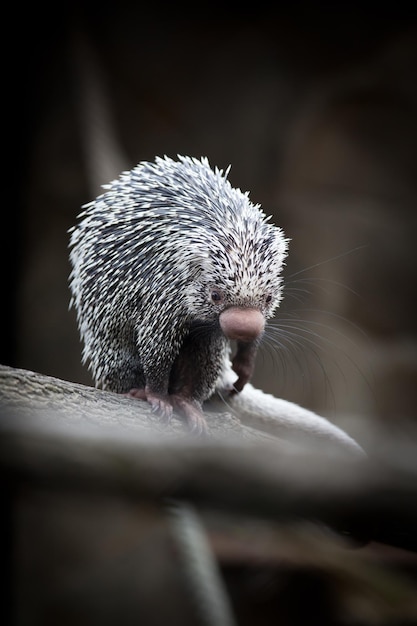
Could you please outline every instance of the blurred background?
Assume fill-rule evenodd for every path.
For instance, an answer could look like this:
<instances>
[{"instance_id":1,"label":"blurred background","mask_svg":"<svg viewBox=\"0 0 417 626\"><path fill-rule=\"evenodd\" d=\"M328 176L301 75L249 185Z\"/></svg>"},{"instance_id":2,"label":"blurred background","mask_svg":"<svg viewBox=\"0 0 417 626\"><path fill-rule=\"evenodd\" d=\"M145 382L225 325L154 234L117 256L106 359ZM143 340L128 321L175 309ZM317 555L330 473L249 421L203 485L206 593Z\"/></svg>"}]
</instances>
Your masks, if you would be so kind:
<instances>
[{"instance_id":1,"label":"blurred background","mask_svg":"<svg viewBox=\"0 0 417 626\"><path fill-rule=\"evenodd\" d=\"M375 13L350 3L276 3L273 9L260 4L235 14L222 3L199 4L201 19L158 4L144 11L142 3L104 3L99 7L89 1L42 8L39 4L14 17L14 35L10 56L13 75L12 108L13 154L10 214L3 225L6 298L2 363L89 385L93 384L87 368L81 365L81 349L74 312L68 310L68 233L83 205L100 192L99 186L139 162L160 155L207 156L214 167L232 166L229 178L268 212L291 240L285 275L285 296L258 357L254 385L320 413L358 437L366 420L393 429L417 420L416 248L417 244L417 24L415 11L379 5Z\"/></svg>"}]
</instances>

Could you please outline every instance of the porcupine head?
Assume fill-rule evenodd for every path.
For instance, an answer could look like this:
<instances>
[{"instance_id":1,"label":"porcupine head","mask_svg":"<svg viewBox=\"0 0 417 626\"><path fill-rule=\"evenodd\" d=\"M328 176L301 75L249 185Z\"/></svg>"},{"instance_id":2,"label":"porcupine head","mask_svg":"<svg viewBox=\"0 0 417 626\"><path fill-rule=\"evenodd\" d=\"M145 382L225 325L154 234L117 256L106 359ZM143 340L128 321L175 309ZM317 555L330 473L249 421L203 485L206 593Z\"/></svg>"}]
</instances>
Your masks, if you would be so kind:
<instances>
[{"instance_id":1,"label":"porcupine head","mask_svg":"<svg viewBox=\"0 0 417 626\"><path fill-rule=\"evenodd\" d=\"M142 162L103 188L104 193L84 207L76 226L71 229L70 256L72 271L70 276L71 306L75 306L80 334L84 344L83 363L88 362L97 386L147 400L155 411L168 420L174 407L184 414L191 429L201 432L207 427L200 406L214 391L229 358L231 340L237 342L232 364L238 378L229 393L240 392L252 376L256 352L267 320L272 316L282 297L282 268L287 252L288 241L280 228L272 225L260 206L251 203L248 193L232 187L227 177L229 172L210 167L208 160L179 156L177 160L157 157L154 162Z\"/></svg>"}]
</instances>

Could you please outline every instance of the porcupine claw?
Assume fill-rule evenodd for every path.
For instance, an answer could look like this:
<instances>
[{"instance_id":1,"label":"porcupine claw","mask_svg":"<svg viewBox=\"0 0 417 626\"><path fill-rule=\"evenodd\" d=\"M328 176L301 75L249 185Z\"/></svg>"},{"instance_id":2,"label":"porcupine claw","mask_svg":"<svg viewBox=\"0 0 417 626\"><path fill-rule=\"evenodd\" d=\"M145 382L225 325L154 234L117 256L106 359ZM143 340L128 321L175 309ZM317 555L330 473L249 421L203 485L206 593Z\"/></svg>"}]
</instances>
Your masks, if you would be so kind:
<instances>
[{"instance_id":1,"label":"porcupine claw","mask_svg":"<svg viewBox=\"0 0 417 626\"><path fill-rule=\"evenodd\" d=\"M169 424L172 417L173 409L172 405L167 397L150 391L143 388L132 388L126 395L133 398L145 400L151 405L152 412L160 416L165 424Z\"/></svg>"},{"instance_id":2,"label":"porcupine claw","mask_svg":"<svg viewBox=\"0 0 417 626\"><path fill-rule=\"evenodd\" d=\"M142 388L132 388L130 391L124 394L126 397L130 397L138 399L146 400L146 394L144 389Z\"/></svg>"},{"instance_id":3,"label":"porcupine claw","mask_svg":"<svg viewBox=\"0 0 417 626\"><path fill-rule=\"evenodd\" d=\"M145 400L150 404L154 413L160 416L165 424L169 424L171 420L174 406L184 415L190 432L197 435L205 435L208 431L206 421L202 413L201 408L197 403L179 394L173 394L167 397L155 393L143 388L134 388L124 395L138 399Z\"/></svg>"},{"instance_id":4,"label":"porcupine claw","mask_svg":"<svg viewBox=\"0 0 417 626\"><path fill-rule=\"evenodd\" d=\"M185 416L189 430L194 434L203 436L208 434L208 427L200 406L196 401L187 398L179 394L172 394L170 397L175 407Z\"/></svg>"}]
</instances>

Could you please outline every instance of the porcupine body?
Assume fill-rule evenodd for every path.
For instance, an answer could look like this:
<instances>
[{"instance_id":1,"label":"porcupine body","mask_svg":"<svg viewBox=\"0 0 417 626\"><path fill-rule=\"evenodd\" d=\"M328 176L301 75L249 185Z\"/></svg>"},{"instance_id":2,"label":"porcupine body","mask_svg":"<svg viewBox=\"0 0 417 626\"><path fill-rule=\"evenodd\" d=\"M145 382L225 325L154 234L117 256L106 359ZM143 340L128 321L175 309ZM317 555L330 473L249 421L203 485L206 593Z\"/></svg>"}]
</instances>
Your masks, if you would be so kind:
<instances>
[{"instance_id":1,"label":"porcupine body","mask_svg":"<svg viewBox=\"0 0 417 626\"><path fill-rule=\"evenodd\" d=\"M179 156L177 160L156 157L155 162L142 162L103 188L104 193L84 207L76 226L71 229L70 256L72 271L70 276L71 306L75 307L80 334L84 344L83 362L88 363L98 387L148 400L156 412L169 419L175 406L184 413L192 430L203 431L206 426L200 405L212 394L229 358L230 340L237 340L237 352L232 362L237 378L232 392L239 392L252 375L256 351L264 329L265 321L272 316L282 297L282 266L287 253L288 242L280 228L273 226L261 208L250 201L248 193L232 187L225 171L210 168L208 160Z\"/></svg>"}]
</instances>

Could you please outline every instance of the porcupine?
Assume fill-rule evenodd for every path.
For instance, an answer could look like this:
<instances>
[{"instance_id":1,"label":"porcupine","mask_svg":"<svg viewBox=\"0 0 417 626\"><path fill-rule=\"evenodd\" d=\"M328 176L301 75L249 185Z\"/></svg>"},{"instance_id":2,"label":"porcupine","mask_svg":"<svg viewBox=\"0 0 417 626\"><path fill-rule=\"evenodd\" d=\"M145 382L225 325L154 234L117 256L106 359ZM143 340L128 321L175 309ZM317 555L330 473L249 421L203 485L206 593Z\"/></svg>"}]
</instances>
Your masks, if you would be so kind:
<instances>
[{"instance_id":1,"label":"porcupine","mask_svg":"<svg viewBox=\"0 0 417 626\"><path fill-rule=\"evenodd\" d=\"M83 363L88 362L97 386L147 400L155 411L169 421L174 407L184 414L191 429L200 432L207 428L201 404L212 395L229 359L231 340L236 340L237 349L231 365L237 377L229 393L239 393L252 376L257 349L263 333L266 320L272 316L282 297L282 269L289 244L281 228L272 225L260 206L251 202L248 193L232 186L228 179L229 170L212 169L207 158L199 159L181 156L176 161L165 156L152 162L142 162L103 188L104 193L84 207L76 226L71 229L70 256L72 271L70 276L71 304L76 310L79 329L83 342Z\"/></svg>"}]
</instances>

